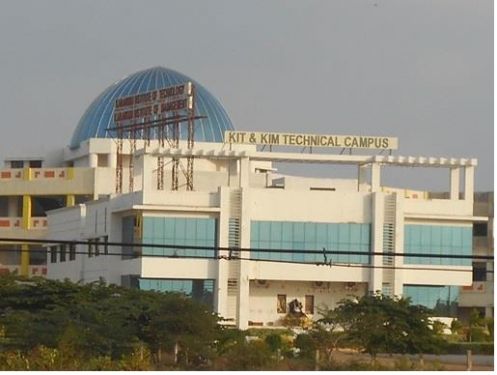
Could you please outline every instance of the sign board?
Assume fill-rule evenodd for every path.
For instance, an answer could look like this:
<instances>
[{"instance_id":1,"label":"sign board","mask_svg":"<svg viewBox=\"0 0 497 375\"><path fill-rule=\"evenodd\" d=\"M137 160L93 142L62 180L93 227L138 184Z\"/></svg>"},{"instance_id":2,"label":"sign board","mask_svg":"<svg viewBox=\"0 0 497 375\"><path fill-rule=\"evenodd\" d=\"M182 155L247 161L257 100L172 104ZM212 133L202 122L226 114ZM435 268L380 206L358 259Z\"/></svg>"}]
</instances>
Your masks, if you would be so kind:
<instances>
[{"instance_id":1,"label":"sign board","mask_svg":"<svg viewBox=\"0 0 497 375\"><path fill-rule=\"evenodd\" d=\"M117 126L124 126L139 123L140 120L154 116L163 115L168 112L177 111L188 109L192 109L193 102L192 93L192 82L147 92L131 96L123 97L116 99L114 109L114 121Z\"/></svg>"},{"instance_id":2,"label":"sign board","mask_svg":"<svg viewBox=\"0 0 497 375\"><path fill-rule=\"evenodd\" d=\"M225 131L224 142L232 144L247 144L260 145L283 146L315 147L336 148L374 149L396 150L398 147L398 138L388 137L364 136L340 135L320 135L293 133L252 132L236 131Z\"/></svg>"}]
</instances>

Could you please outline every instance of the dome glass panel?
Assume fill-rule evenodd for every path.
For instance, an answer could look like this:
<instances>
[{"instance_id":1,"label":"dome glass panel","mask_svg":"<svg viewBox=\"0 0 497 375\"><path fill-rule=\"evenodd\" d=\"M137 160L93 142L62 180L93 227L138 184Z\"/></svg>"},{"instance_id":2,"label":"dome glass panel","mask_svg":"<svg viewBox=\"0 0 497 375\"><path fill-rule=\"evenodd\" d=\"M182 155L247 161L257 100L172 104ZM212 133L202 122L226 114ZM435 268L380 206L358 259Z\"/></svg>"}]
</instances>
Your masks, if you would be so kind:
<instances>
[{"instance_id":1,"label":"dome glass panel","mask_svg":"<svg viewBox=\"0 0 497 375\"><path fill-rule=\"evenodd\" d=\"M196 91L196 115L206 116L206 118L195 120L195 140L202 142L222 142L225 130L234 130L231 120L218 100L200 84L187 76L173 70L160 67L155 67L147 70L140 71L124 78L104 90L90 105L81 118L73 134L70 144L70 148L77 148L81 142L91 138L111 138L115 136L114 132L106 130L115 126L113 119L114 105L116 98L133 95L184 83L190 81L194 83ZM186 126L180 126L180 139L186 139L187 131Z\"/></svg>"}]
</instances>

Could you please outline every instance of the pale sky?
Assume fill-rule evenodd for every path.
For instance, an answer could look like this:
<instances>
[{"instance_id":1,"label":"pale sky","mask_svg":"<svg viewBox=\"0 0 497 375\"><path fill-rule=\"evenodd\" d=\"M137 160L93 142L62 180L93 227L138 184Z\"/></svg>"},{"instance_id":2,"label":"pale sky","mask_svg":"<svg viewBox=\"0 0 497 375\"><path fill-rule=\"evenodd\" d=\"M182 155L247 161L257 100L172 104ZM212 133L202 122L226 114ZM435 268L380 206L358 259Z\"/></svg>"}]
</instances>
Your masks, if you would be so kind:
<instances>
[{"instance_id":1,"label":"pale sky","mask_svg":"<svg viewBox=\"0 0 497 375\"><path fill-rule=\"evenodd\" d=\"M329 0L318 1L264 0L255 1L215 0L142 1L116 0L96 1L0 0L0 102L1 116L0 158L24 155L43 155L46 151L67 145L80 117L94 98L113 82L136 71L160 65L180 71L201 83L222 102L237 130L281 131L320 134L383 135L399 137L398 155L464 157L478 158L476 190L493 190L493 2L489 0ZM447 189L448 174L427 173L423 183L408 170L396 175L385 175L385 181L393 185Z\"/></svg>"}]
</instances>

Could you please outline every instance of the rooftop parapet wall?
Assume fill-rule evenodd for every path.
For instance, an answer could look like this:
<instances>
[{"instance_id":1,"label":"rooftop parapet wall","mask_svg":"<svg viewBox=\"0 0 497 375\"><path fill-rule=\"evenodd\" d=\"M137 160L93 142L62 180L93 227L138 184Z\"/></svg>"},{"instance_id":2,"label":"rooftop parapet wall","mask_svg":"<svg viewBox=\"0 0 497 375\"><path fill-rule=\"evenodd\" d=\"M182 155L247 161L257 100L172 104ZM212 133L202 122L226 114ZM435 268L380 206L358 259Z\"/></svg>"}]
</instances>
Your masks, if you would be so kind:
<instances>
[{"instance_id":1,"label":"rooftop parapet wall","mask_svg":"<svg viewBox=\"0 0 497 375\"><path fill-rule=\"evenodd\" d=\"M409 219L421 218L425 218L429 219L430 217L441 220L445 217L455 220L459 219L464 220L469 220L473 215L473 206L471 201L461 200L437 199L406 199L404 202L405 217Z\"/></svg>"},{"instance_id":2,"label":"rooftop parapet wall","mask_svg":"<svg viewBox=\"0 0 497 375\"><path fill-rule=\"evenodd\" d=\"M309 221L316 222L347 222L360 223L371 222L371 206L370 193L354 192L310 191L271 189L252 189L251 193L250 208L252 215L251 220Z\"/></svg>"},{"instance_id":3,"label":"rooftop parapet wall","mask_svg":"<svg viewBox=\"0 0 497 375\"><path fill-rule=\"evenodd\" d=\"M90 168L27 168L22 170L14 169L8 169L0 170L0 195L6 196L11 195L54 195L77 194L92 194L94 189L94 170Z\"/></svg>"}]
</instances>

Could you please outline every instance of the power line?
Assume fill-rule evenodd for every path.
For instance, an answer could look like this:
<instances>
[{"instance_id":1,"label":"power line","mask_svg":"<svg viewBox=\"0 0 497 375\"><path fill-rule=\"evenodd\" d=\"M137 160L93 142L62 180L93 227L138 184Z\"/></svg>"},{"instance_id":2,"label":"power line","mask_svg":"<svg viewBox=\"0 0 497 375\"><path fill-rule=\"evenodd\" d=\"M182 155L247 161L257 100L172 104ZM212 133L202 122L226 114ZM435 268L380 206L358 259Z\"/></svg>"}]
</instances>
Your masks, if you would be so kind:
<instances>
[{"instance_id":1,"label":"power line","mask_svg":"<svg viewBox=\"0 0 497 375\"><path fill-rule=\"evenodd\" d=\"M468 272L472 273L472 270L453 268L416 267L394 266L378 266L362 263L340 263L334 262L325 258L323 262L310 261L308 262L303 261L283 260L267 259L247 258L235 256L225 256L221 255L215 256L206 256L192 255L194 256L182 255L144 254L137 252L132 253L118 252L109 253L108 251L103 253L93 254L88 257L95 258L103 256L123 256L131 258L129 259L144 258L186 259L197 259L239 261L266 262L273 263L302 265L335 267L356 268L381 269L396 269L422 271L432 270L435 271ZM28 252L31 250L11 249L5 249L0 251L11 252ZM71 254L80 255L90 255L87 251L75 251ZM487 269L487 273L493 273L493 271ZM66 261L60 262L57 263L63 263ZM67 252L65 256L69 255Z\"/></svg>"},{"instance_id":2,"label":"power line","mask_svg":"<svg viewBox=\"0 0 497 375\"><path fill-rule=\"evenodd\" d=\"M494 259L494 255L439 254L417 253L381 252L350 251L330 250L282 249L256 248L246 248L211 246L180 245L168 244L129 243L123 242L102 242L98 245L129 247L140 247L168 249L201 250L248 252L273 253L308 254L335 255L391 256L408 257L436 258L459 259L490 260ZM22 243L26 244L33 243L49 245L55 244L78 245L91 245L95 246L96 242L91 241L95 239L81 240L69 240L37 239L7 238L0 238L0 242L7 242Z\"/></svg>"},{"instance_id":3,"label":"power line","mask_svg":"<svg viewBox=\"0 0 497 375\"><path fill-rule=\"evenodd\" d=\"M86 251L67 251L65 255L85 255L89 257L112 256L123 256L131 258L141 258L145 257L150 258L183 259L200 259L223 260L238 260L258 262L264 262L289 264L322 266L335 267L358 268L379 269L396 269L422 271L430 271L472 272L471 270L443 267L445 268L425 267L392 266L384 265L373 265L365 263L344 263L334 262L326 256L329 252L320 252L323 256L323 262L309 261L281 260L271 259L263 259L242 257L235 255L231 252L226 255L198 256L200 255L184 255L172 254L168 255L162 254L144 254L140 251L130 252L108 252L108 246L122 246L115 243L75 241L63 241L57 242L51 239L50 243L67 243L72 244L77 242L79 244L86 244L94 246L93 253ZM219 248L196 246L189 247L189 246L162 245L161 247L170 248L195 249L214 250ZM0 251L13 252L29 252L34 250L24 249L4 249ZM493 273L493 270L487 270L487 273ZM45 243L45 241L39 240L35 242L41 242ZM99 251L101 245L104 251ZM146 247L146 245L134 245ZM238 249L229 249L236 251ZM385 254L390 256L390 253ZM365 253L360 254L365 255Z\"/></svg>"},{"instance_id":4,"label":"power line","mask_svg":"<svg viewBox=\"0 0 497 375\"><path fill-rule=\"evenodd\" d=\"M355 264L348 263L322 262L301 262L295 261L273 260L245 258L237 258L234 260L260 261L267 262L282 263L286 263L304 265L326 266L331 267L358 268L379 269L411 270L421 271L440 271L463 272L468 272L472 273L472 270L459 269L455 268L451 268L443 267L445 268L423 267L416 267L394 266L377 266L368 264L364 264L354 263ZM493 271L487 270L487 273L493 273Z\"/></svg>"}]
</instances>

